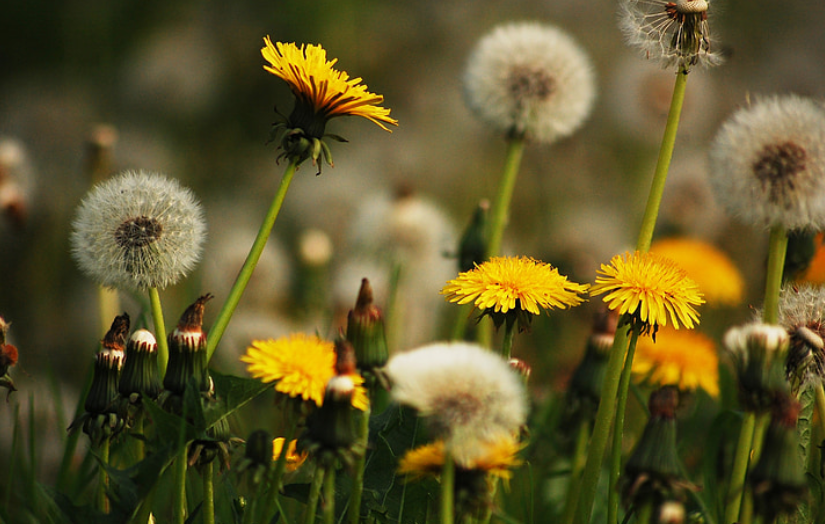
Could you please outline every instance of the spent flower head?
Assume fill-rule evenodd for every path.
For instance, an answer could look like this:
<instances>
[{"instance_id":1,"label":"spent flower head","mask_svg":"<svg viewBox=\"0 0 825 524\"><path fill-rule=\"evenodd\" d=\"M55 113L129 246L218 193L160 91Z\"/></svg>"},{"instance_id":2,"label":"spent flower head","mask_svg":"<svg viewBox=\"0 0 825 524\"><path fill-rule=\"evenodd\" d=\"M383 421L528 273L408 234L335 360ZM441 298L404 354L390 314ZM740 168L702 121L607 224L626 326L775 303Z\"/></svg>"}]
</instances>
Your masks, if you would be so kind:
<instances>
[{"instance_id":1,"label":"spent flower head","mask_svg":"<svg viewBox=\"0 0 825 524\"><path fill-rule=\"evenodd\" d=\"M517 317L520 328L524 329L528 327L533 315L538 315L542 310L561 309L578 305L585 300L579 295L587 293L589 286L575 283L570 281L549 264L527 257L495 257L469 271L461 273L456 279L450 280L441 292L448 301L461 304L471 303L485 315L491 316L498 327L509 314Z\"/></svg>"},{"instance_id":2,"label":"spent flower head","mask_svg":"<svg viewBox=\"0 0 825 524\"><path fill-rule=\"evenodd\" d=\"M470 56L464 76L464 90L467 103L477 116L498 131L512 137L523 137L548 144L571 134L580 127L589 114L595 98L595 83L593 71L588 56L570 36L556 27L532 22L503 24L481 39Z\"/></svg>"},{"instance_id":3,"label":"spent flower head","mask_svg":"<svg viewBox=\"0 0 825 524\"><path fill-rule=\"evenodd\" d=\"M680 323L691 330L699 321L695 307L705 302L695 282L687 276L686 272L671 260L651 252L644 253L637 251L633 253L627 252L613 257L609 265L602 264L594 286L590 290L592 295L605 294L603 299L611 310L615 310L621 315L629 315L631 324L639 326L643 335L652 329L654 333L661 326L666 326L669 318L674 328L679 329Z\"/></svg>"},{"instance_id":4,"label":"spent flower head","mask_svg":"<svg viewBox=\"0 0 825 524\"><path fill-rule=\"evenodd\" d=\"M710 150L710 180L718 199L731 214L759 227L780 225L787 229L825 229L825 111L819 103L793 95L762 98L734 113L723 125L712 142Z\"/></svg>"},{"instance_id":5,"label":"spent flower head","mask_svg":"<svg viewBox=\"0 0 825 524\"><path fill-rule=\"evenodd\" d=\"M479 346L466 343L437 343L397 355L390 359L385 369L390 380L392 397L398 402L412 407L425 419L434 437L445 440L450 451L459 463L477 455L480 449L502 437L511 437L519 431L526 418L527 406L523 381L504 359Z\"/></svg>"},{"instance_id":6,"label":"spent flower head","mask_svg":"<svg viewBox=\"0 0 825 524\"><path fill-rule=\"evenodd\" d=\"M712 66L720 64L722 59L712 42L708 21L709 0L621 0L620 5L620 17L619 24L628 44L641 50L646 58L657 59L665 69L674 67L681 71L688 71L693 65Z\"/></svg>"},{"instance_id":7,"label":"spent flower head","mask_svg":"<svg viewBox=\"0 0 825 524\"><path fill-rule=\"evenodd\" d=\"M79 206L71 235L72 253L82 271L103 286L116 289L144 290L151 288L164 288L177 282L194 268L199 259L206 232L206 226L200 205L190 190L183 187L176 181L159 174L128 171L98 185L89 192Z\"/></svg>"},{"instance_id":8,"label":"spent flower head","mask_svg":"<svg viewBox=\"0 0 825 524\"><path fill-rule=\"evenodd\" d=\"M300 162L310 158L315 164L322 153L328 163L332 164L331 152L323 140L327 121L333 117L350 115L363 117L373 122L385 130L389 131L385 124L397 125L397 121L389 116L390 110L380 106L384 96L369 92L366 85L361 84L361 78L350 79L348 73L334 69L337 59L327 60L326 51L319 45L308 44L299 46L294 43L272 42L268 36L264 38L265 45L261 50L262 57L270 64L264 66L265 70L282 79L287 83L296 98L293 111L285 121L276 125L276 131L282 132L281 143L285 156Z\"/></svg>"},{"instance_id":9,"label":"spent flower head","mask_svg":"<svg viewBox=\"0 0 825 524\"><path fill-rule=\"evenodd\" d=\"M692 391L700 388L713 397L717 397L719 393L718 356L713 340L701 333L694 331L676 330L668 327L659 331L655 341L646 337L639 339L632 366L632 372L645 381L658 387L667 386L675 386L681 391Z\"/></svg>"},{"instance_id":10,"label":"spent flower head","mask_svg":"<svg viewBox=\"0 0 825 524\"><path fill-rule=\"evenodd\" d=\"M779 316L778 323L786 329L789 335L789 346L786 364L786 372L793 389L798 390L803 383L820 383L825 376L825 287L807 285L785 285L781 291L778 312Z\"/></svg>"}]
</instances>

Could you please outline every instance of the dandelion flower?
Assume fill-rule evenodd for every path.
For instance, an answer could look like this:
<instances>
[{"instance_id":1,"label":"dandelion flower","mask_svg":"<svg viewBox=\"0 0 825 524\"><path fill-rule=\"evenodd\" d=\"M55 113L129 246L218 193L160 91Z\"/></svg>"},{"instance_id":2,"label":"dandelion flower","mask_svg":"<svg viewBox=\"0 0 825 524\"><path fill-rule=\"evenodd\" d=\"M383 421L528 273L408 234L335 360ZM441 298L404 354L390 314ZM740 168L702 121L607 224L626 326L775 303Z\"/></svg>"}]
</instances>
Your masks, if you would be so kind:
<instances>
[{"instance_id":1,"label":"dandelion flower","mask_svg":"<svg viewBox=\"0 0 825 524\"><path fill-rule=\"evenodd\" d=\"M174 284L191 271L199 260L206 230L201 207L191 192L176 181L159 174L151 174L140 171L124 173L98 185L90 191L79 206L71 235L72 252L81 270L105 287L137 290L167 287Z\"/></svg>"},{"instance_id":2,"label":"dandelion flower","mask_svg":"<svg viewBox=\"0 0 825 524\"><path fill-rule=\"evenodd\" d=\"M692 65L711 66L720 64L722 59L716 49L712 49L712 41L709 30L708 19L709 0L621 0L620 5L620 27L629 46L640 49L646 57L656 59L666 68L676 67L681 71L688 71Z\"/></svg>"},{"instance_id":3,"label":"dandelion flower","mask_svg":"<svg viewBox=\"0 0 825 524\"><path fill-rule=\"evenodd\" d=\"M498 131L514 137L524 137L548 144L571 134L580 127L589 114L595 98L595 80L589 58L572 38L556 27L534 23L512 23L497 27L480 41L470 56L463 80L465 96L468 106L484 121Z\"/></svg>"},{"instance_id":4,"label":"dandelion flower","mask_svg":"<svg viewBox=\"0 0 825 524\"><path fill-rule=\"evenodd\" d=\"M300 397L306 401L313 401L318 407L322 405L327 382L335 375L335 355L333 343L325 341L316 336L310 336L300 333L274 340L254 341L240 360L248 364L248 371L254 378L258 378L265 382L277 382L274 389L291 397Z\"/></svg>"},{"instance_id":5,"label":"dandelion flower","mask_svg":"<svg viewBox=\"0 0 825 524\"><path fill-rule=\"evenodd\" d=\"M413 407L426 421L435 438L444 439L458 462L475 456L482 447L503 437L510 437L518 432L526 418L527 406L523 382L517 373L511 369L506 360L476 345L464 343L441 343L427 346L391 357L385 369L392 385L391 393L396 402Z\"/></svg>"},{"instance_id":6,"label":"dandelion flower","mask_svg":"<svg viewBox=\"0 0 825 524\"><path fill-rule=\"evenodd\" d=\"M780 225L788 229L825 229L825 109L812 101L794 95L764 98L738 111L724 123L711 144L711 182L720 201L731 214L760 227Z\"/></svg>"},{"instance_id":7,"label":"dandelion flower","mask_svg":"<svg viewBox=\"0 0 825 524\"><path fill-rule=\"evenodd\" d=\"M389 131L385 124L397 125L397 121L389 116L391 110L378 105L383 102L383 96L369 92L359 77L350 79L348 73L334 69L337 59L327 60L326 51L319 45L297 45L293 43L272 42L268 36L264 38L265 45L261 50L262 57L270 64L264 66L265 70L282 79L288 84L296 99L295 107L286 122L276 127L285 131L282 142L286 156L298 155L301 160L311 157L314 163L322 153L331 165L331 156L323 140L326 122L333 117L350 115L363 117L373 122L383 129Z\"/></svg>"},{"instance_id":8,"label":"dandelion flower","mask_svg":"<svg viewBox=\"0 0 825 524\"><path fill-rule=\"evenodd\" d=\"M547 310L557 308L563 309L577 305L585 300L579 295L586 293L589 286L569 281L550 265L528 257L495 257L471 270L459 274L458 278L449 281L441 292L448 301L461 304L472 303L486 314L491 315L498 326L503 320L502 316L512 311L519 315L520 326L524 327L529 324L530 317L526 314L538 315L542 309Z\"/></svg>"},{"instance_id":9,"label":"dandelion flower","mask_svg":"<svg viewBox=\"0 0 825 524\"><path fill-rule=\"evenodd\" d=\"M684 270L668 259L654 253L642 253L637 251L614 256L609 265L602 264L595 284L591 289L591 294L605 294L603 299L611 310L617 310L620 315L630 315L634 324L641 323L641 333L667 325L668 316L674 327L678 330L680 323L691 330L698 321L698 313L693 308L705 302L695 282L688 277Z\"/></svg>"},{"instance_id":10,"label":"dandelion flower","mask_svg":"<svg viewBox=\"0 0 825 524\"><path fill-rule=\"evenodd\" d=\"M703 334L693 331L676 330L671 328L666 328L658 332L656 341L646 337L639 339L632 368L634 374L657 387L672 385L683 391L694 390L700 388L706 391L711 397L717 397L719 393L718 370L718 355L713 341Z\"/></svg>"},{"instance_id":11,"label":"dandelion flower","mask_svg":"<svg viewBox=\"0 0 825 524\"><path fill-rule=\"evenodd\" d=\"M517 457L523 446L512 437L504 437L484 446L479 455L471 458L465 462L457 465L462 470L473 470L486 473L503 480L509 480L512 476L512 469L520 466L523 462ZM446 454L444 440L440 440L414 449L408 450L399 462L398 471L402 474L406 474L410 480L416 480L429 476L438 476L442 472Z\"/></svg>"},{"instance_id":12,"label":"dandelion flower","mask_svg":"<svg viewBox=\"0 0 825 524\"><path fill-rule=\"evenodd\" d=\"M704 298L708 304L728 305L732 306L741 302L744 292L744 280L740 272L726 254L711 244L694 239L682 238L669 238L654 242L651 247L651 251L676 262L698 286L702 290Z\"/></svg>"},{"instance_id":13,"label":"dandelion flower","mask_svg":"<svg viewBox=\"0 0 825 524\"><path fill-rule=\"evenodd\" d=\"M297 441L293 439L289 442L285 459L287 460L285 466L287 472L292 472L298 469L304 463L308 456L307 452L298 453L296 449ZM272 440L273 454L273 460L277 461L282 451L285 440L283 437L279 437Z\"/></svg>"}]
</instances>

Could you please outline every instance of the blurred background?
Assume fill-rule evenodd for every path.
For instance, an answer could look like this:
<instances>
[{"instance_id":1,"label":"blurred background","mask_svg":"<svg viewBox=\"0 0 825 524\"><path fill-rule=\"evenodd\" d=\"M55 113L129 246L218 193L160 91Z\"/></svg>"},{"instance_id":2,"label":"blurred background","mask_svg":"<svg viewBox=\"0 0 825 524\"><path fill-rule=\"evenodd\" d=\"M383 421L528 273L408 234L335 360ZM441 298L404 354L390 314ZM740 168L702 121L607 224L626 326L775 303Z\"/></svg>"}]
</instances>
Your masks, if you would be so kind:
<instances>
[{"instance_id":1,"label":"blurred background","mask_svg":"<svg viewBox=\"0 0 825 524\"><path fill-rule=\"evenodd\" d=\"M218 352L217 369L243 374L237 360L251 338L276 337L298 329L333 337L354 300L362 277L374 281L378 305L387 307L389 283L396 277L400 285L393 309L391 343L397 351L447 337L458 308L445 304L438 291L458 270L449 257L479 200L493 197L503 165L505 141L474 118L462 101L461 77L466 58L477 40L501 22L535 20L565 28L592 57L600 93L594 112L578 133L551 146L528 146L517 185L505 251L549 261L577 282L592 282L599 264L634 245L674 78L623 46L613 2L547 1L359 1L337 0L252 2L79 0L58 2L33 0L5 3L0 21L0 165L16 188L19 205L0 219L0 314L12 324L9 335L21 354L12 374L19 390L0 410L0 428L9 428L11 406L34 404L44 433L64 431L53 415L55 394L71 414L103 333L97 320L97 286L81 274L69 255L68 236L76 207L91 184L90 144L105 145L111 153L110 172L138 169L163 172L191 188L205 207L210 232L203 264L185 282L162 292L167 325L173 325L183 308L202 292L215 292L214 316L238 270L286 165L276 163L277 149L268 139L275 107L288 114L293 102L285 83L262 70L261 39L322 44L340 68L382 95L400 126L390 134L361 119L334 119L327 131L347 137L349 144L332 144L335 168L302 166L293 183L256 278ZM725 218L705 183L705 149L721 121L750 96L791 92L820 99L825 82L822 3L733 0L711 4L711 25L728 63L716 69L691 73L682 123L660 221L660 234L685 234L711 242L731 256L750 282L746 300L711 327L751 317L750 303L759 306L766 234ZM533 364L536 395L560 389L579 357L596 304L591 304L536 319L532 334L517 337L515 354ZM142 297L121 296L121 307L139 321ZM11 437L0 430L0 443Z\"/></svg>"}]
</instances>

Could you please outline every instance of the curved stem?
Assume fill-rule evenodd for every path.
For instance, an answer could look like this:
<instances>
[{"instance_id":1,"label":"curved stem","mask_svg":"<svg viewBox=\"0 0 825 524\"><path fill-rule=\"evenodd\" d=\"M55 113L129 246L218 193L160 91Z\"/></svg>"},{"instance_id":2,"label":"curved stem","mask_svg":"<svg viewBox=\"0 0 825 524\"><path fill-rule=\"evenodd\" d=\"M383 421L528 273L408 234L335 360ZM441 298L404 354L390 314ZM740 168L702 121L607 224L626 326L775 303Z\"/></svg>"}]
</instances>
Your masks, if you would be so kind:
<instances>
[{"instance_id":1,"label":"curved stem","mask_svg":"<svg viewBox=\"0 0 825 524\"><path fill-rule=\"evenodd\" d=\"M731 474L725 513L725 524L730 524L738 521L744 491L745 479L747 472L749 459L754 436L756 417L755 413L751 412L745 412L743 418L735 454L733 468Z\"/></svg>"},{"instance_id":2,"label":"curved stem","mask_svg":"<svg viewBox=\"0 0 825 524\"><path fill-rule=\"evenodd\" d=\"M621 472L623 431L627 401L632 371L632 364L639 334L637 329L633 329L619 385L617 407L613 431L613 443L610 464L610 479L608 493L608 522L618 522L619 500L619 492L617 488Z\"/></svg>"},{"instance_id":3,"label":"curved stem","mask_svg":"<svg viewBox=\"0 0 825 524\"><path fill-rule=\"evenodd\" d=\"M773 225L770 232L767 273L766 278L764 303L763 322L770 324L776 324L778 320L778 305L788 241L786 230L782 226Z\"/></svg>"},{"instance_id":4,"label":"curved stem","mask_svg":"<svg viewBox=\"0 0 825 524\"><path fill-rule=\"evenodd\" d=\"M155 329L155 333L158 349L158 363L159 375L162 381L165 374L169 356L165 324L159 294L157 288L149 288L150 305Z\"/></svg>"},{"instance_id":5,"label":"curved stem","mask_svg":"<svg viewBox=\"0 0 825 524\"><path fill-rule=\"evenodd\" d=\"M440 520L441 524L453 524L454 520L454 495L455 473L455 464L452 455L449 451L445 451L444 462L441 478L441 493Z\"/></svg>"},{"instance_id":6,"label":"curved stem","mask_svg":"<svg viewBox=\"0 0 825 524\"><path fill-rule=\"evenodd\" d=\"M489 240L487 248L487 258L498 256L500 252L503 236L503 232L508 220L510 205L523 154L525 142L523 138L514 138L509 141L504 170L491 214Z\"/></svg>"},{"instance_id":7,"label":"curved stem","mask_svg":"<svg viewBox=\"0 0 825 524\"><path fill-rule=\"evenodd\" d=\"M293 160L287 167L277 191L260 227L258 234L242 267L229 293L208 334L207 341L207 361L210 360L223 335L260 258L276 220L297 167L297 162Z\"/></svg>"},{"instance_id":8,"label":"curved stem","mask_svg":"<svg viewBox=\"0 0 825 524\"><path fill-rule=\"evenodd\" d=\"M636 249L641 252L647 252L650 247L668 172L673 153L678 126L684 98L688 72L682 69L677 75L664 133L647 203L637 243Z\"/></svg>"},{"instance_id":9,"label":"curved stem","mask_svg":"<svg viewBox=\"0 0 825 524\"><path fill-rule=\"evenodd\" d=\"M599 477L612 423L616 412L616 406L615 401L619 386L620 378L628 348L628 330L625 326L617 330L606 368L598 409L581 484L581 491L576 512L572 512L574 518L564 524L570 524L574 522L589 523L592 513L593 503L596 495Z\"/></svg>"},{"instance_id":10,"label":"curved stem","mask_svg":"<svg viewBox=\"0 0 825 524\"><path fill-rule=\"evenodd\" d=\"M204 524L215 524L214 490L213 467L213 461L211 461L205 464L202 472L203 490L203 505L202 503L203 521Z\"/></svg>"}]
</instances>

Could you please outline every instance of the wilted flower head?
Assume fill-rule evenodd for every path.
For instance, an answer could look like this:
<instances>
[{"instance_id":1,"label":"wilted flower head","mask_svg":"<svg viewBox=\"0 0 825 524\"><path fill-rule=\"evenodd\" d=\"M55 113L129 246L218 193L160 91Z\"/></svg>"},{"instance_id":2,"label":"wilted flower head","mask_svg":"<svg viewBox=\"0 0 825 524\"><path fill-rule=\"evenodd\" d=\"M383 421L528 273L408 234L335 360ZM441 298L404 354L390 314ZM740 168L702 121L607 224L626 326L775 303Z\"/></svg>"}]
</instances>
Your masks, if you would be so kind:
<instances>
[{"instance_id":1,"label":"wilted flower head","mask_svg":"<svg viewBox=\"0 0 825 524\"><path fill-rule=\"evenodd\" d=\"M297 45L293 43L272 42L269 37L265 37L261 55L270 64L263 66L265 70L282 79L288 84L296 98L294 109L285 122L275 127L283 131L281 143L286 157L295 157L302 161L310 157L314 164L321 154L331 164L331 155L327 146L323 141L327 121L333 117L351 115L363 117L375 123L383 129L389 131L384 124L397 125L397 121L389 117L390 110L379 106L383 101L383 96L369 92L359 78L350 79L347 73L333 68L338 59L327 60L325 50L319 45Z\"/></svg>"},{"instance_id":2,"label":"wilted flower head","mask_svg":"<svg viewBox=\"0 0 825 524\"><path fill-rule=\"evenodd\" d=\"M781 225L788 229L825 229L825 110L813 101L792 95L764 98L738 111L724 123L710 146L711 182L719 200L731 214L760 227Z\"/></svg>"},{"instance_id":3,"label":"wilted flower head","mask_svg":"<svg viewBox=\"0 0 825 524\"><path fill-rule=\"evenodd\" d=\"M789 333L789 347L786 365L786 372L794 390L798 389L802 383L822 380L825 376L825 288L808 285L794 286L794 285L782 287L778 311L779 317L778 321Z\"/></svg>"},{"instance_id":4,"label":"wilted flower head","mask_svg":"<svg viewBox=\"0 0 825 524\"><path fill-rule=\"evenodd\" d=\"M158 174L151 174L140 171L124 173L98 185L89 192L79 206L71 235L72 252L81 270L103 286L136 290L152 288L164 288L177 282L191 270L199 260L206 230L201 208L191 191L180 186L177 181Z\"/></svg>"},{"instance_id":5,"label":"wilted flower head","mask_svg":"<svg viewBox=\"0 0 825 524\"><path fill-rule=\"evenodd\" d=\"M392 385L391 394L397 402L414 407L426 421L435 438L444 439L458 463L477 455L480 448L498 439L516 434L526 419L527 404L522 380L501 357L476 345L464 343L440 343L427 346L392 357L385 368Z\"/></svg>"},{"instance_id":6,"label":"wilted flower head","mask_svg":"<svg viewBox=\"0 0 825 524\"><path fill-rule=\"evenodd\" d=\"M470 108L482 119L498 131L514 137L524 137L541 142L549 143L573 133L589 115L595 96L595 81L589 58L572 38L556 27L534 23L510 23L496 28L479 42L470 57L464 77L465 97Z\"/></svg>"},{"instance_id":7,"label":"wilted flower head","mask_svg":"<svg viewBox=\"0 0 825 524\"><path fill-rule=\"evenodd\" d=\"M681 391L692 391L700 388L706 391L710 396L715 397L719 395L718 356L713 340L699 332L666 328L659 331L655 341L647 337L639 338L632 366L633 373L645 381L658 387L667 386L675 386Z\"/></svg>"},{"instance_id":8,"label":"wilted flower head","mask_svg":"<svg viewBox=\"0 0 825 524\"><path fill-rule=\"evenodd\" d=\"M733 358L739 383L740 400L745 410L756 412L764 412L771 409L775 401L787 395L789 387L785 377L785 355L788 348L789 336L782 326L754 322L746 325L729 329L724 338L724 345Z\"/></svg>"},{"instance_id":9,"label":"wilted flower head","mask_svg":"<svg viewBox=\"0 0 825 524\"><path fill-rule=\"evenodd\" d=\"M620 5L620 27L629 45L640 49L646 57L659 60L663 67L675 67L682 71L687 71L694 65L711 66L720 64L722 60L716 49L712 49L712 43L708 22L709 0L621 0Z\"/></svg>"},{"instance_id":10,"label":"wilted flower head","mask_svg":"<svg viewBox=\"0 0 825 524\"><path fill-rule=\"evenodd\" d=\"M671 260L651 252L643 253L638 251L614 256L609 265L602 264L600 273L590 291L592 295L605 294L603 299L610 310L615 310L621 315L631 315L631 323L639 323L642 334L668 324L668 317L677 330L680 322L690 330L698 323L698 313L693 308L705 302L695 282L687 276L686 272Z\"/></svg>"}]
</instances>

